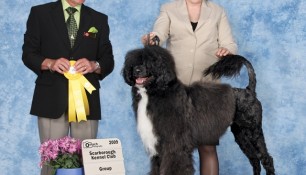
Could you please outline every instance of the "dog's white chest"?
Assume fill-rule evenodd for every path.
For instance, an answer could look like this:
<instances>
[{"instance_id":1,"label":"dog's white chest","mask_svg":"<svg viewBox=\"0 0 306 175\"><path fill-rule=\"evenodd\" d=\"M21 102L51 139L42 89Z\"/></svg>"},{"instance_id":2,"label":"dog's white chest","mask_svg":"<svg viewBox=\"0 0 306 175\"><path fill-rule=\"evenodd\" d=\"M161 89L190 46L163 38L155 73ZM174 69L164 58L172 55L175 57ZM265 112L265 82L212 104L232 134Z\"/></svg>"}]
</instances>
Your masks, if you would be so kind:
<instances>
[{"instance_id":1,"label":"dog's white chest","mask_svg":"<svg viewBox=\"0 0 306 175\"><path fill-rule=\"evenodd\" d=\"M141 99L138 104L137 117L137 129L139 134L146 149L150 156L151 157L157 154L157 152L155 148L155 146L157 143L157 139L153 132L153 125L151 120L147 113L148 97L147 93L145 88L139 88L138 92L141 96Z\"/></svg>"}]
</instances>

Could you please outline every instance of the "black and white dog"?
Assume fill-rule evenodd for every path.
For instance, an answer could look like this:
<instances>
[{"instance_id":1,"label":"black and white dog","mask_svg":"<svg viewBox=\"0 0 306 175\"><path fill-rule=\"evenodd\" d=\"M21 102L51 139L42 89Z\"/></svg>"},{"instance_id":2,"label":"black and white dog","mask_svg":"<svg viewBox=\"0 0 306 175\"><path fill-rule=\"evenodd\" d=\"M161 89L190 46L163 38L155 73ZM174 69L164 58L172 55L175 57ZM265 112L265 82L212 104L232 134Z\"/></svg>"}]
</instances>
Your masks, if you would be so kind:
<instances>
[{"instance_id":1,"label":"black and white dog","mask_svg":"<svg viewBox=\"0 0 306 175\"><path fill-rule=\"evenodd\" d=\"M244 89L233 88L229 85L225 84L220 84L197 82L187 87L176 78L175 65L172 55L164 48L157 46L147 46L143 48L132 50L127 53L122 73L125 81L128 85L132 86L133 108L136 116L137 124L137 129L145 147L151 159L151 175L190 175L194 174L192 152L200 145L207 143L216 143L230 125L235 138L241 149L248 158L253 168L254 175L259 175L261 170L261 162L268 175L275 175L272 157L268 153L265 142L262 129L262 109L261 104L256 97L255 89L256 83L255 74L251 64L243 57L236 55L227 56L215 64L210 67L204 72L203 76L210 74L217 79L223 76L233 76L238 75L243 64L247 67L249 78L249 85Z\"/></svg>"}]
</instances>

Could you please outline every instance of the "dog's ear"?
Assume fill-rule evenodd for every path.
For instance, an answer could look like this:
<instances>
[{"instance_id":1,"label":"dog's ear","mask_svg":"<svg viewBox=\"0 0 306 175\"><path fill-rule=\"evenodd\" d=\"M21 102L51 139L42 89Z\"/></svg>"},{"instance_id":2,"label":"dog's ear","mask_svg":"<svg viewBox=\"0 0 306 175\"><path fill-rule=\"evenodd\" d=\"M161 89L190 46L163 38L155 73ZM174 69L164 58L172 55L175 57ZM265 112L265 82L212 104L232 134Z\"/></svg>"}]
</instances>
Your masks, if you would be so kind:
<instances>
[{"instance_id":1,"label":"dog's ear","mask_svg":"<svg viewBox=\"0 0 306 175\"><path fill-rule=\"evenodd\" d=\"M125 81L128 85L133 86L135 83L133 76L133 67L136 65L140 64L140 63L142 60L141 56L142 50L140 49L130 50L126 55L125 58L124 66L121 73Z\"/></svg>"},{"instance_id":2,"label":"dog's ear","mask_svg":"<svg viewBox=\"0 0 306 175\"><path fill-rule=\"evenodd\" d=\"M169 83L176 79L176 75L175 68L174 60L172 56L169 52L169 51L159 46L150 46L146 48L146 52L152 60L150 64L148 64L148 65L152 71L153 70L156 80L156 84L160 90L164 90L168 87Z\"/></svg>"},{"instance_id":3,"label":"dog's ear","mask_svg":"<svg viewBox=\"0 0 306 175\"><path fill-rule=\"evenodd\" d=\"M126 67L125 66L122 70L122 75L124 79L124 80L128 85L133 86L135 83L132 78L132 71L131 73L132 68Z\"/></svg>"},{"instance_id":4,"label":"dog's ear","mask_svg":"<svg viewBox=\"0 0 306 175\"><path fill-rule=\"evenodd\" d=\"M158 77L156 79L156 84L157 84L159 89L163 90L167 89L170 83L174 80L176 80L176 75L174 70L173 69L169 69L169 67L165 64L164 64L159 67L160 69L160 73Z\"/></svg>"}]
</instances>

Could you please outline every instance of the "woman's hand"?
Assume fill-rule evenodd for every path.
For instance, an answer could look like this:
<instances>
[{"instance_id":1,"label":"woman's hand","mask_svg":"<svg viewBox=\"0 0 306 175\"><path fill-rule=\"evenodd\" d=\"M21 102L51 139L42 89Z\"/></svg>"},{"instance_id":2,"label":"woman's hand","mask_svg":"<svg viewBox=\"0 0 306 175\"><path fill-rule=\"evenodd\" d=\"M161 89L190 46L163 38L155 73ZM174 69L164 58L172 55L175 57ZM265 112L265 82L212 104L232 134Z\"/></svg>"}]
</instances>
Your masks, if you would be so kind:
<instances>
[{"instance_id":1,"label":"woman's hand","mask_svg":"<svg viewBox=\"0 0 306 175\"><path fill-rule=\"evenodd\" d=\"M227 55L230 55L231 53L228 49L221 47L217 50L216 55L216 56L220 58Z\"/></svg>"},{"instance_id":2,"label":"woman's hand","mask_svg":"<svg viewBox=\"0 0 306 175\"><path fill-rule=\"evenodd\" d=\"M143 45L155 45L156 44L154 40L153 42L153 38L156 36L153 32L149 32L151 33L142 36L141 41ZM150 40L148 43L148 38Z\"/></svg>"}]
</instances>

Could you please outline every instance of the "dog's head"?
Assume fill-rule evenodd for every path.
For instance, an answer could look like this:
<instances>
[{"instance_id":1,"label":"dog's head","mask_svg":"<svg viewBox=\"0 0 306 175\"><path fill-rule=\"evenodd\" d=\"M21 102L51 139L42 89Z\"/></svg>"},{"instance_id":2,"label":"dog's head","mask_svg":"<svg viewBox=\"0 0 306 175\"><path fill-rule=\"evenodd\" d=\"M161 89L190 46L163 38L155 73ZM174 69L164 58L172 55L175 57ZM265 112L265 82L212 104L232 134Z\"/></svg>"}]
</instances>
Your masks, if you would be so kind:
<instances>
[{"instance_id":1,"label":"dog's head","mask_svg":"<svg viewBox=\"0 0 306 175\"><path fill-rule=\"evenodd\" d=\"M159 46L147 46L141 49L137 49L130 51L126 54L124 66L122 72L125 82L131 86L145 87L146 89L153 88L161 90L165 90L168 86L171 81L176 80L175 67L174 61L172 55L165 49Z\"/></svg>"}]
</instances>

